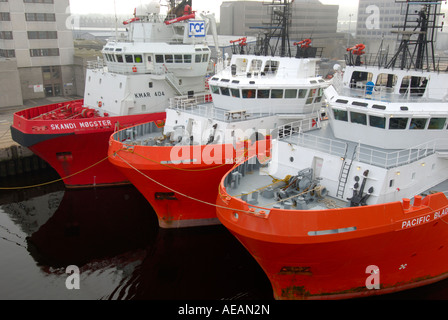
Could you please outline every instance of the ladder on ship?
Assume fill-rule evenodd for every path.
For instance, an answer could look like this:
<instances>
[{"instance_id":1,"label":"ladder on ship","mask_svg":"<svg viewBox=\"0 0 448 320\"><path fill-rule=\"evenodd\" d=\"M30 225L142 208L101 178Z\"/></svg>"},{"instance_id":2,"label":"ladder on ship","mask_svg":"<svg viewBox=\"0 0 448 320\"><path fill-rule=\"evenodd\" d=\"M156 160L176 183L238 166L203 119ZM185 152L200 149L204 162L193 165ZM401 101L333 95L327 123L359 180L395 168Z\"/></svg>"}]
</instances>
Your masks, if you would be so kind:
<instances>
[{"instance_id":1,"label":"ladder on ship","mask_svg":"<svg viewBox=\"0 0 448 320\"><path fill-rule=\"evenodd\" d=\"M353 154L353 155L350 161L347 161L345 157L342 165L339 177L339 182L336 195L337 198L343 199L343 197L348 179L349 174L356 154L356 151L357 147L355 147Z\"/></svg>"},{"instance_id":2,"label":"ladder on ship","mask_svg":"<svg viewBox=\"0 0 448 320\"><path fill-rule=\"evenodd\" d=\"M177 84L179 80L173 75L175 74L170 73L166 73L165 76L165 78L168 84L175 90L178 95L182 95L183 94L181 89Z\"/></svg>"}]
</instances>

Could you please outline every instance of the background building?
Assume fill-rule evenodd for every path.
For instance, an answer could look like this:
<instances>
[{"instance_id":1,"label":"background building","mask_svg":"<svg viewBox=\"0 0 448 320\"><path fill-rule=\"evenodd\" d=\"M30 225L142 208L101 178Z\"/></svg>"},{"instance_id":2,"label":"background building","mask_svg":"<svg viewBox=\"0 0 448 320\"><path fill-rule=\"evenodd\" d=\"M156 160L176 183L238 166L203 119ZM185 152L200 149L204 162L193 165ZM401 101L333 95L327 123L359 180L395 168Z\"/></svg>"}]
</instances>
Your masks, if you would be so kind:
<instances>
[{"instance_id":1,"label":"background building","mask_svg":"<svg viewBox=\"0 0 448 320\"><path fill-rule=\"evenodd\" d=\"M403 26L404 24L407 5L406 1L384 0L359 0L357 25L356 34L357 39L367 45L368 53L376 53L380 47L383 40L383 49L389 48L389 52L393 53L397 48L399 38L396 33L390 32L397 30L396 26ZM410 6L410 14L414 14L415 10L420 10L421 5ZM435 31L439 33L440 29Z\"/></svg>"},{"instance_id":2,"label":"background building","mask_svg":"<svg viewBox=\"0 0 448 320\"><path fill-rule=\"evenodd\" d=\"M20 88L13 94L20 94L22 100L46 97L71 95L76 93L73 65L74 57L74 48L72 31L67 28L67 24L70 20L69 5L69 0L0 0L0 58L16 61L20 82ZM0 95L6 94L11 95L10 91L5 92L0 87ZM3 71L0 76L5 77ZM5 82L4 78L0 82Z\"/></svg>"},{"instance_id":3,"label":"background building","mask_svg":"<svg viewBox=\"0 0 448 320\"><path fill-rule=\"evenodd\" d=\"M292 13L289 34L291 42L298 41L308 38L312 38L314 47L324 47L324 55L328 57L333 56L336 50L341 50L339 41L346 36L337 32L338 24L338 5L325 5L317 0L295 0L292 4ZM223 35L252 36L256 36L260 31L259 27L264 24L268 24L270 20L269 4L273 1L266 0L264 1L224 1L221 6L220 11L220 28L219 33Z\"/></svg>"}]
</instances>

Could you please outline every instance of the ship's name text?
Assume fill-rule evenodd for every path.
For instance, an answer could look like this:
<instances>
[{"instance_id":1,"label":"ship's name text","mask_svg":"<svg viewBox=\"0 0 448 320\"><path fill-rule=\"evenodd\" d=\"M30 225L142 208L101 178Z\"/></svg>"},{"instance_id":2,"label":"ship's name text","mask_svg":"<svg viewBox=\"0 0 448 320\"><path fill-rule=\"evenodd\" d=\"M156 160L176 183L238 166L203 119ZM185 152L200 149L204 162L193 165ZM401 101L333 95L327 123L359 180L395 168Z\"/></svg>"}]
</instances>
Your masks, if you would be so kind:
<instances>
[{"instance_id":1,"label":"ship's name text","mask_svg":"<svg viewBox=\"0 0 448 320\"><path fill-rule=\"evenodd\" d=\"M422 224L429 222L429 221L438 219L448 214L448 208L444 208L434 213L434 215L432 219L431 220L431 215L429 214L411 219L403 221L402 224L402 229L410 228Z\"/></svg>"},{"instance_id":2,"label":"ship's name text","mask_svg":"<svg viewBox=\"0 0 448 320\"><path fill-rule=\"evenodd\" d=\"M134 95L135 99L144 98L151 98L152 96L153 95L149 92L145 92L143 93L134 93ZM165 93L162 91L157 91L152 94L157 97L165 96Z\"/></svg>"},{"instance_id":3,"label":"ship's name text","mask_svg":"<svg viewBox=\"0 0 448 320\"><path fill-rule=\"evenodd\" d=\"M99 128L108 127L112 126L112 122L109 120L97 120L95 121L87 121L75 123L73 123L51 124L51 130L67 130L78 129L95 128Z\"/></svg>"}]
</instances>

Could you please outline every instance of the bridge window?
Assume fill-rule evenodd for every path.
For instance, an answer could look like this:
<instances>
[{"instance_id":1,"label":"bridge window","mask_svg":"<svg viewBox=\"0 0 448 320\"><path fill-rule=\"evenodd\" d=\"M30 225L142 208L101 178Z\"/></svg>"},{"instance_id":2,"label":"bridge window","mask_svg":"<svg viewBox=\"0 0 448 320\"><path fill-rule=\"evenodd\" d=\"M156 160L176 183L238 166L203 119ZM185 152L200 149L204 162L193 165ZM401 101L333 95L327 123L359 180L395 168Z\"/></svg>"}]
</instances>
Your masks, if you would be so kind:
<instances>
[{"instance_id":1,"label":"bridge window","mask_svg":"<svg viewBox=\"0 0 448 320\"><path fill-rule=\"evenodd\" d=\"M187 63L191 63L192 61L192 55L184 55L184 62Z\"/></svg>"},{"instance_id":2,"label":"bridge window","mask_svg":"<svg viewBox=\"0 0 448 320\"><path fill-rule=\"evenodd\" d=\"M126 64L127 63L132 63L134 62L133 55L125 55Z\"/></svg>"},{"instance_id":3,"label":"bridge window","mask_svg":"<svg viewBox=\"0 0 448 320\"><path fill-rule=\"evenodd\" d=\"M297 98L297 89L286 89L285 92L285 98L289 99L293 99Z\"/></svg>"},{"instance_id":4,"label":"bridge window","mask_svg":"<svg viewBox=\"0 0 448 320\"><path fill-rule=\"evenodd\" d=\"M201 63L202 61L202 54L196 54L195 57L195 63Z\"/></svg>"},{"instance_id":5,"label":"bridge window","mask_svg":"<svg viewBox=\"0 0 448 320\"><path fill-rule=\"evenodd\" d=\"M431 118L429 123L428 128L430 130L440 130L444 128L446 122L446 118Z\"/></svg>"},{"instance_id":6,"label":"bridge window","mask_svg":"<svg viewBox=\"0 0 448 320\"><path fill-rule=\"evenodd\" d=\"M410 95L421 96L423 95L426 89L427 84L428 80L426 77L411 76L407 76L403 78L400 89L400 93L402 94L406 94L410 93Z\"/></svg>"},{"instance_id":7,"label":"bridge window","mask_svg":"<svg viewBox=\"0 0 448 320\"><path fill-rule=\"evenodd\" d=\"M117 62L122 63L123 63L124 59L123 61L123 56L121 55L116 55L116 58Z\"/></svg>"},{"instance_id":8,"label":"bridge window","mask_svg":"<svg viewBox=\"0 0 448 320\"><path fill-rule=\"evenodd\" d=\"M306 104L310 104L313 103L314 96L316 93L316 89L310 89L307 101L306 100Z\"/></svg>"},{"instance_id":9,"label":"bridge window","mask_svg":"<svg viewBox=\"0 0 448 320\"><path fill-rule=\"evenodd\" d=\"M389 123L389 129L392 130L403 130L407 128L408 120L410 119L406 118L397 118L393 117L395 118L390 118Z\"/></svg>"},{"instance_id":10,"label":"bridge window","mask_svg":"<svg viewBox=\"0 0 448 320\"><path fill-rule=\"evenodd\" d=\"M316 97L314 102L317 103L321 102L323 94L323 89L321 88L318 89L318 93L317 97Z\"/></svg>"},{"instance_id":11,"label":"bridge window","mask_svg":"<svg viewBox=\"0 0 448 320\"><path fill-rule=\"evenodd\" d=\"M156 55L156 63L164 63L164 56L162 55Z\"/></svg>"},{"instance_id":12,"label":"bridge window","mask_svg":"<svg viewBox=\"0 0 448 320\"><path fill-rule=\"evenodd\" d=\"M385 129L386 125L386 118L384 117L373 116L369 116L369 122L371 127L379 128L381 129Z\"/></svg>"},{"instance_id":13,"label":"bridge window","mask_svg":"<svg viewBox=\"0 0 448 320\"><path fill-rule=\"evenodd\" d=\"M281 89L273 89L271 92L271 98L274 99L282 99L283 97L283 90Z\"/></svg>"},{"instance_id":14,"label":"bridge window","mask_svg":"<svg viewBox=\"0 0 448 320\"><path fill-rule=\"evenodd\" d=\"M270 96L270 90L259 89L257 93L257 98L260 99L268 99Z\"/></svg>"},{"instance_id":15,"label":"bridge window","mask_svg":"<svg viewBox=\"0 0 448 320\"><path fill-rule=\"evenodd\" d=\"M350 114L351 122L354 123L365 125L367 125L367 115L362 113L352 112L350 112Z\"/></svg>"},{"instance_id":16,"label":"bridge window","mask_svg":"<svg viewBox=\"0 0 448 320\"><path fill-rule=\"evenodd\" d=\"M174 59L173 61L173 55L165 55L165 62L168 63L173 63Z\"/></svg>"},{"instance_id":17,"label":"bridge window","mask_svg":"<svg viewBox=\"0 0 448 320\"><path fill-rule=\"evenodd\" d=\"M230 96L230 92L229 88L221 87L220 86L221 92L221 94L226 96Z\"/></svg>"},{"instance_id":18,"label":"bridge window","mask_svg":"<svg viewBox=\"0 0 448 320\"><path fill-rule=\"evenodd\" d=\"M254 99L256 95L256 90L254 89L244 89L243 88L242 93L243 98L252 99Z\"/></svg>"},{"instance_id":19,"label":"bridge window","mask_svg":"<svg viewBox=\"0 0 448 320\"><path fill-rule=\"evenodd\" d=\"M238 89L231 89L231 91L232 97L239 98L240 98L240 90Z\"/></svg>"},{"instance_id":20,"label":"bridge window","mask_svg":"<svg viewBox=\"0 0 448 320\"><path fill-rule=\"evenodd\" d=\"M210 86L211 90L212 93L215 94L220 94L219 87L215 86Z\"/></svg>"},{"instance_id":21,"label":"bridge window","mask_svg":"<svg viewBox=\"0 0 448 320\"><path fill-rule=\"evenodd\" d=\"M428 119L422 118L413 118L411 121L410 125L410 129L413 130L421 130L425 129Z\"/></svg>"},{"instance_id":22,"label":"bridge window","mask_svg":"<svg viewBox=\"0 0 448 320\"><path fill-rule=\"evenodd\" d=\"M251 63L249 72L257 72L261 71L262 64L262 60L254 59Z\"/></svg>"},{"instance_id":23,"label":"bridge window","mask_svg":"<svg viewBox=\"0 0 448 320\"><path fill-rule=\"evenodd\" d=\"M397 82L398 77L396 75L392 74L389 74L383 73L378 75L376 83L376 86L381 86L389 88L394 88Z\"/></svg>"},{"instance_id":24,"label":"bridge window","mask_svg":"<svg viewBox=\"0 0 448 320\"><path fill-rule=\"evenodd\" d=\"M269 73L271 74L275 74L277 72L279 65L279 61L269 60L267 60L265 66L264 71L267 75Z\"/></svg>"},{"instance_id":25,"label":"bridge window","mask_svg":"<svg viewBox=\"0 0 448 320\"><path fill-rule=\"evenodd\" d=\"M181 55L174 55L174 59L175 63L183 63L183 56Z\"/></svg>"},{"instance_id":26,"label":"bridge window","mask_svg":"<svg viewBox=\"0 0 448 320\"><path fill-rule=\"evenodd\" d=\"M334 109L333 108L334 119L336 120L348 122L348 112L344 110Z\"/></svg>"},{"instance_id":27,"label":"bridge window","mask_svg":"<svg viewBox=\"0 0 448 320\"><path fill-rule=\"evenodd\" d=\"M303 99L306 98L308 91L307 89L300 89L299 92L299 99Z\"/></svg>"},{"instance_id":28,"label":"bridge window","mask_svg":"<svg viewBox=\"0 0 448 320\"><path fill-rule=\"evenodd\" d=\"M142 55L135 55L134 57L135 63L141 63L143 62Z\"/></svg>"},{"instance_id":29,"label":"bridge window","mask_svg":"<svg viewBox=\"0 0 448 320\"><path fill-rule=\"evenodd\" d=\"M367 82L372 81L373 75L372 73L368 72L358 71L354 71L350 82L350 87L352 88L356 88L356 87L360 88L364 87Z\"/></svg>"}]
</instances>

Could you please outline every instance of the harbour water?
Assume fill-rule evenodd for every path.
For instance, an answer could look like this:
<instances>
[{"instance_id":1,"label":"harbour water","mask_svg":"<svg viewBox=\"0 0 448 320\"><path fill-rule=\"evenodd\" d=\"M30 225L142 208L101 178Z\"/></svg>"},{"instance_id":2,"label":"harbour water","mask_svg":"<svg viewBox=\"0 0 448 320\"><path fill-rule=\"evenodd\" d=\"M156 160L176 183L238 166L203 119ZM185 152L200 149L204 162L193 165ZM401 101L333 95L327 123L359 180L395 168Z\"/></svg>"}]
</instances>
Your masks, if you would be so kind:
<instances>
[{"instance_id":1,"label":"harbour water","mask_svg":"<svg viewBox=\"0 0 448 320\"><path fill-rule=\"evenodd\" d=\"M271 286L260 267L233 236L222 226L174 230L159 229L154 211L141 194L132 186L78 190L66 190L62 183L22 190L0 191L0 300L132 300L221 301L273 301ZM409 291L369 299L393 300L398 299L435 300L448 299L448 280ZM30 175L22 182L18 177L4 182L10 185L17 183L28 185L58 178L51 170L41 175ZM65 284L71 273L66 273L67 266L78 266L80 273L80 289L69 290Z\"/></svg>"},{"instance_id":2,"label":"harbour water","mask_svg":"<svg viewBox=\"0 0 448 320\"><path fill-rule=\"evenodd\" d=\"M223 226L181 230L165 230L158 227L156 216L149 204L133 186L79 190L66 190L62 184L53 184L48 186L18 191L2 191L0 199L0 299L101 299L190 300L273 300L270 285L259 266L245 250ZM72 264L80 269L80 290L68 290L65 282L70 275L65 269ZM47 176L47 181L53 177Z\"/></svg>"}]
</instances>

